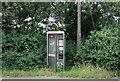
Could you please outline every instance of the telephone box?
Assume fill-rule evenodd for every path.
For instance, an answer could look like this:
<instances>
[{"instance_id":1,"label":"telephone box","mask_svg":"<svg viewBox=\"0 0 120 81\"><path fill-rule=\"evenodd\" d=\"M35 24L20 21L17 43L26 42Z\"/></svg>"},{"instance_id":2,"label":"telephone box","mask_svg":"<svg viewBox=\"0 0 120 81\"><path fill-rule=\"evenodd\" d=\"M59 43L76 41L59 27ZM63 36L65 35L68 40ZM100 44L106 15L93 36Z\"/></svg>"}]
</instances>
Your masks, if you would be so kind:
<instances>
[{"instance_id":1,"label":"telephone box","mask_svg":"<svg viewBox=\"0 0 120 81\"><path fill-rule=\"evenodd\" d=\"M48 31L47 34L47 63L48 67L52 69L53 71L57 71L59 69L64 69L65 65L65 36L64 31Z\"/></svg>"}]
</instances>

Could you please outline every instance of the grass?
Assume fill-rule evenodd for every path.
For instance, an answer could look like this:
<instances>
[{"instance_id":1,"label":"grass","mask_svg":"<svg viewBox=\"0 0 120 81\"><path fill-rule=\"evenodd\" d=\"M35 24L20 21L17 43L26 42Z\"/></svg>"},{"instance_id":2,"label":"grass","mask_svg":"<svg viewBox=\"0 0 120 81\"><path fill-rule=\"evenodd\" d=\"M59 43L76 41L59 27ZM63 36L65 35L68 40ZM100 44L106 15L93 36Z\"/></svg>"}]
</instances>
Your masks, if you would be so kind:
<instances>
[{"instance_id":1,"label":"grass","mask_svg":"<svg viewBox=\"0 0 120 81\"><path fill-rule=\"evenodd\" d=\"M74 77L87 78L108 78L117 77L118 76L116 71L108 71L99 67L95 67L91 65L84 65L79 68L74 67L69 71L61 72L60 71L59 76L70 77Z\"/></svg>"},{"instance_id":2,"label":"grass","mask_svg":"<svg viewBox=\"0 0 120 81\"><path fill-rule=\"evenodd\" d=\"M0 79L2 76L2 70L0 68Z\"/></svg>"},{"instance_id":3,"label":"grass","mask_svg":"<svg viewBox=\"0 0 120 81\"><path fill-rule=\"evenodd\" d=\"M55 76L55 73L46 68L42 69L44 68L40 69L38 69L26 71L20 70L3 70L2 73L3 78L4 77L9 76L13 77L17 77L30 76L34 77L35 76Z\"/></svg>"},{"instance_id":4,"label":"grass","mask_svg":"<svg viewBox=\"0 0 120 81\"><path fill-rule=\"evenodd\" d=\"M46 68L32 70L28 71L18 70L3 70L2 73L3 73L2 76L5 77L9 76L14 77L18 77L33 76L31 77L38 76L53 76L62 77L66 77L81 78L108 78L117 77L117 72L115 71L108 71L99 67L94 67L91 65L82 65L82 66L78 68L79 67L73 67L71 70L67 71L56 72L52 72L50 69Z\"/></svg>"}]
</instances>

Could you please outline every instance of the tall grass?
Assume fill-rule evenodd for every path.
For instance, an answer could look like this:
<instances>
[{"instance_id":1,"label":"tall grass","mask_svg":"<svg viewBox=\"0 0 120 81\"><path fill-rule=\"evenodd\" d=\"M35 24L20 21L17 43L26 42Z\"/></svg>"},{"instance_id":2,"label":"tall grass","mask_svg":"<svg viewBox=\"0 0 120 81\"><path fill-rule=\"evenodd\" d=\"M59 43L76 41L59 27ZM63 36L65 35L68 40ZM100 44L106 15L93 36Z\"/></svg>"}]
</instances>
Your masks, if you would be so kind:
<instances>
[{"instance_id":1,"label":"tall grass","mask_svg":"<svg viewBox=\"0 0 120 81\"><path fill-rule=\"evenodd\" d=\"M35 76L55 76L55 73L50 70L51 69L46 68L42 68L40 69L36 69L27 71L19 70L4 70L2 71L3 75L1 76L5 77L8 76L15 77L19 77L30 76L34 77Z\"/></svg>"},{"instance_id":2,"label":"tall grass","mask_svg":"<svg viewBox=\"0 0 120 81\"><path fill-rule=\"evenodd\" d=\"M91 65L83 65L79 67L74 67L69 71L60 72L58 75L60 76L69 77L74 77L87 78L108 78L117 77L118 75L117 76L117 71L108 71L104 69L99 67L100 66L95 67Z\"/></svg>"},{"instance_id":3,"label":"tall grass","mask_svg":"<svg viewBox=\"0 0 120 81\"><path fill-rule=\"evenodd\" d=\"M35 76L49 76L64 77L73 77L74 79L74 77L78 78L76 77L81 78L108 78L117 77L118 75L117 76L117 71L108 71L99 67L95 67L91 65L83 65L79 67L72 67L72 69L68 71L54 72L47 68L38 69L26 71L20 70L3 70L3 77L11 76L9 77L13 76L11 77L19 77L30 76L34 77Z\"/></svg>"}]
</instances>

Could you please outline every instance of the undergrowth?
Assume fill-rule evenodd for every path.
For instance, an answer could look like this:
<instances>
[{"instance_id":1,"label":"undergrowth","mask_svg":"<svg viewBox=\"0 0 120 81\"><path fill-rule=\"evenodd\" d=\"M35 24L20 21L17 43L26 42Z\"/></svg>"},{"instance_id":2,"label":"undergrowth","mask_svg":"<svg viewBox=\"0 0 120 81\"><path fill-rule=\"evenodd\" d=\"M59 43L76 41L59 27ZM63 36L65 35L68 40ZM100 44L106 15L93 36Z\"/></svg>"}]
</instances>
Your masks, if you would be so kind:
<instances>
[{"instance_id":1,"label":"undergrowth","mask_svg":"<svg viewBox=\"0 0 120 81\"><path fill-rule=\"evenodd\" d=\"M2 76L5 77L9 77L7 76L12 77L16 77L31 76L31 77L38 76L47 76L51 77L50 76L62 77L66 77L81 78L109 78L116 77L118 76L118 72L116 71L108 71L99 67L100 66L95 67L91 65L82 65L78 67L75 67L77 66L72 67L72 69L68 71L54 72L47 68L36 69L27 71L19 70L5 70L5 68L2 72Z\"/></svg>"}]
</instances>

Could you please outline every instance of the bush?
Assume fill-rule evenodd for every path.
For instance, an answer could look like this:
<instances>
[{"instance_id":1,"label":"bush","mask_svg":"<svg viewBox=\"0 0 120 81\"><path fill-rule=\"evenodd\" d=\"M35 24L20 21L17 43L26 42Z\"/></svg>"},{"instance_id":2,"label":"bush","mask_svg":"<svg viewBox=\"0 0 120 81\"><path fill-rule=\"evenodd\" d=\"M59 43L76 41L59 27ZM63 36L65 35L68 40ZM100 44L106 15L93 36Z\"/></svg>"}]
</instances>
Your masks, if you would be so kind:
<instances>
[{"instance_id":1,"label":"bush","mask_svg":"<svg viewBox=\"0 0 120 81\"><path fill-rule=\"evenodd\" d=\"M120 58L118 48L118 29L116 25L112 25L109 27L104 27L102 30L98 31L92 31L90 37L89 35L89 39L85 39L87 40L82 44L81 51L78 53L76 53L76 44L74 41L68 40L66 42L66 63L65 61L67 68L68 68L77 64L88 63L95 64L93 65L98 65L109 70L116 70L118 69L118 65L120 65L119 58ZM30 69L44 67L46 66L46 35L42 34L40 34L37 32L25 34L21 34L13 30L13 31L10 32L12 33L6 34L3 36L3 48L2 46L3 51L2 55L3 63L3 68L12 69L28 70Z\"/></svg>"},{"instance_id":2,"label":"bush","mask_svg":"<svg viewBox=\"0 0 120 81\"><path fill-rule=\"evenodd\" d=\"M116 70L118 69L118 65L120 65L119 59L120 57L118 53L118 26L114 25L109 26L111 27L104 27L102 30L98 31L92 31L90 36L88 40L86 40L86 41L82 46L81 52L77 54L76 55L77 58L80 59L80 63L91 63L95 65L99 64L98 65L105 68L109 70Z\"/></svg>"},{"instance_id":3,"label":"bush","mask_svg":"<svg viewBox=\"0 0 120 81\"><path fill-rule=\"evenodd\" d=\"M70 67L74 65L75 61L75 58L74 58L76 54L76 45L74 41L66 41L66 54L65 52L66 56L66 65L68 69L68 65Z\"/></svg>"},{"instance_id":4,"label":"bush","mask_svg":"<svg viewBox=\"0 0 120 81\"><path fill-rule=\"evenodd\" d=\"M46 46L46 35L37 33L31 34L33 33L24 34L18 33L18 32L14 30L9 33L10 34L5 34L3 37L3 45L2 50L3 48L2 54L3 64L3 68L11 69L28 70L35 68L45 67L46 65L46 53L47 55L46 51L47 53ZM66 41L66 66L68 66L72 67L76 61L76 59L74 58L76 54L76 45L74 41Z\"/></svg>"},{"instance_id":5,"label":"bush","mask_svg":"<svg viewBox=\"0 0 120 81\"><path fill-rule=\"evenodd\" d=\"M35 33L33 34L35 35L31 34L20 34L14 31L12 31L12 33L5 35L4 39L3 48L2 58L3 60L3 67L9 69L21 69L25 70L32 69L36 67L38 68L43 67L46 65L46 36L38 33L39 34Z\"/></svg>"}]
</instances>

